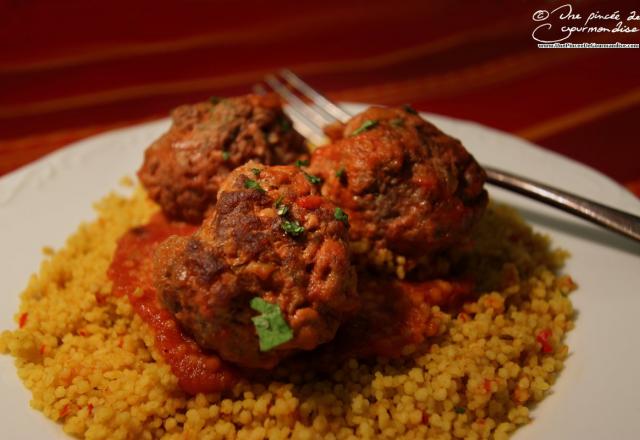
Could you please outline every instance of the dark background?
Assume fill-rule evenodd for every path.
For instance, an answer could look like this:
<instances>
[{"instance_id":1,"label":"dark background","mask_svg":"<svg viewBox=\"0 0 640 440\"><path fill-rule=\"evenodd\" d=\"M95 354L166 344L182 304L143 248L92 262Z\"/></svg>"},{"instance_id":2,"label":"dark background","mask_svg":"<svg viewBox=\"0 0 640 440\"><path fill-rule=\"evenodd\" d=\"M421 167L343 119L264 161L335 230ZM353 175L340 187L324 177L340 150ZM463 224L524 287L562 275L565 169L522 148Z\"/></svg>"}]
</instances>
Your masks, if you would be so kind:
<instances>
[{"instance_id":1,"label":"dark background","mask_svg":"<svg viewBox=\"0 0 640 440\"><path fill-rule=\"evenodd\" d=\"M194 0L170 1L0 0L0 175L10 171L68 143L99 132L164 116L176 105L204 98L245 93L266 74L287 66L334 99L385 104L411 103L418 109L476 121L519 135L598 169L640 195L640 49L539 49L530 35L537 24L531 18L536 9L551 10L567 1L334 1L216 1ZM620 11L624 19L633 8L640 12L638 1L583 1L572 1L574 13ZM640 33L575 36L565 41L640 42Z\"/></svg>"}]
</instances>

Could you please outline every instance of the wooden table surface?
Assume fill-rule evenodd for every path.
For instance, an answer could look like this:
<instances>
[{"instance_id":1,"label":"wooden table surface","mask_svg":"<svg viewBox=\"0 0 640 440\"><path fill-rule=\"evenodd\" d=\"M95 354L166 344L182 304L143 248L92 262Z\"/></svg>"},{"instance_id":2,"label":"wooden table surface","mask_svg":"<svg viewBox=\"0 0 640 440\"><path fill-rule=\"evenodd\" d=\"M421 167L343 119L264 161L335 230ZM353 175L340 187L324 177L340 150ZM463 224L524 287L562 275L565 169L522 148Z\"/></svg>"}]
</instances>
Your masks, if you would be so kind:
<instances>
[{"instance_id":1,"label":"wooden table surface","mask_svg":"<svg viewBox=\"0 0 640 440\"><path fill-rule=\"evenodd\" d=\"M562 3L549 1L507 1L465 2L410 0L404 2L327 0L323 2L286 1L268 2L111 0L107 2L24 0L0 0L0 176L71 142L107 130L166 116L175 105L220 96L245 93L266 74L287 66L334 99L384 104L412 103L417 109L472 120L515 134L588 165L609 176L640 196L640 49L540 49L532 38L534 12L539 9L549 10ZM573 12L640 10L637 2L621 0L610 2L584 0L575 4ZM571 37L571 41L640 42L640 32Z\"/></svg>"}]
</instances>

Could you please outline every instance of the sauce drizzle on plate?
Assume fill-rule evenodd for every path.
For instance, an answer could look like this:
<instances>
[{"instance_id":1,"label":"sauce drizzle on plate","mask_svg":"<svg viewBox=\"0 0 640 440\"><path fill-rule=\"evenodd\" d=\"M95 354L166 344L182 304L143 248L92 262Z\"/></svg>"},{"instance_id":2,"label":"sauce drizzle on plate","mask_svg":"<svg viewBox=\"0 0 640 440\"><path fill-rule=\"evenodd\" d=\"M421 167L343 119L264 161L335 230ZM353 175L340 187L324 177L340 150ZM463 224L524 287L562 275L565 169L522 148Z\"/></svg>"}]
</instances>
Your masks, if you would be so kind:
<instances>
[{"instance_id":1,"label":"sauce drizzle on plate","mask_svg":"<svg viewBox=\"0 0 640 440\"><path fill-rule=\"evenodd\" d=\"M117 296L127 295L135 312L154 330L156 346L178 379L180 387L189 394L216 392L231 388L237 380L236 372L216 355L205 352L190 338L182 332L172 315L160 303L157 297L152 278L153 253L157 245L172 235L189 235L196 231L196 227L182 223L170 223L162 214L158 213L154 215L148 224L131 229L119 240L108 275L113 282L113 294Z\"/></svg>"}]
</instances>

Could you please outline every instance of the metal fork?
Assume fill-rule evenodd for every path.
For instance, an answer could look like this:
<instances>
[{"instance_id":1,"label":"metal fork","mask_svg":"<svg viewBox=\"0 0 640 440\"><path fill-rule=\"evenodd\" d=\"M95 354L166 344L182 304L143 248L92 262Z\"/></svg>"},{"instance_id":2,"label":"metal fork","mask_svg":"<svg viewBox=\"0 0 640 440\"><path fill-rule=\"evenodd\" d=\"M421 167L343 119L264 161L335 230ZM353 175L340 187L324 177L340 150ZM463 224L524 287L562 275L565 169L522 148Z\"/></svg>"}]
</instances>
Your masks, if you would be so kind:
<instances>
[{"instance_id":1,"label":"metal fork","mask_svg":"<svg viewBox=\"0 0 640 440\"><path fill-rule=\"evenodd\" d=\"M483 165L487 175L487 182L555 207L640 242L640 217L529 179ZM321 145L326 142L322 127L335 121L345 122L353 116L322 95L289 70L285 69L279 72L280 79L275 75L265 76L265 82L289 105L284 109L292 119L297 129L311 142L316 145ZM258 93L264 93L267 89L257 84L253 89ZM298 94L304 96L308 102L300 98Z\"/></svg>"}]
</instances>

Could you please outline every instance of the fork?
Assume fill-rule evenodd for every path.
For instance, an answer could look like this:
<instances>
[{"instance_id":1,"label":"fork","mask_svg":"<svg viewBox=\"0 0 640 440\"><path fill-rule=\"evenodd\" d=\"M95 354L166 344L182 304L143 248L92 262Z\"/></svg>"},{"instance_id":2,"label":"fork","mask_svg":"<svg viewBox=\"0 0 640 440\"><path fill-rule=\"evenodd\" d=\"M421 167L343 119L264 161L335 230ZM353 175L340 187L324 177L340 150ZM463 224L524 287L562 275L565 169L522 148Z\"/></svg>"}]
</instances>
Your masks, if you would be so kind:
<instances>
[{"instance_id":1,"label":"fork","mask_svg":"<svg viewBox=\"0 0 640 440\"><path fill-rule=\"evenodd\" d=\"M640 242L640 217L596 202L524 177L483 165L488 183L520 194L557 208L630 238ZM353 116L314 89L287 68L279 72L280 79L275 75L267 75L263 80L289 105L284 109L291 118L299 132L315 145L323 145L327 140L321 127L338 121L344 123ZM261 85L256 85L253 90L260 95L267 90ZM306 100L301 99L299 95L303 96Z\"/></svg>"}]
</instances>

